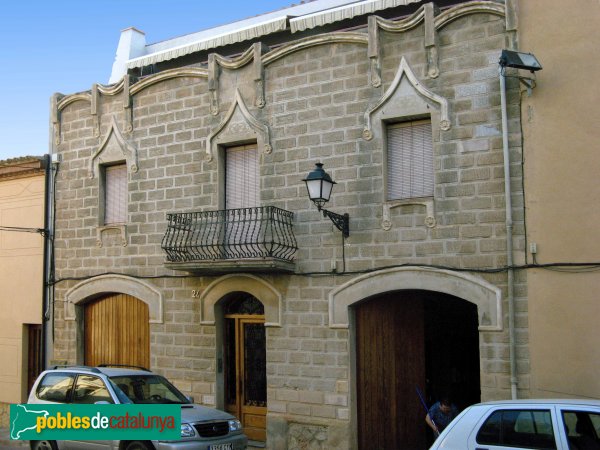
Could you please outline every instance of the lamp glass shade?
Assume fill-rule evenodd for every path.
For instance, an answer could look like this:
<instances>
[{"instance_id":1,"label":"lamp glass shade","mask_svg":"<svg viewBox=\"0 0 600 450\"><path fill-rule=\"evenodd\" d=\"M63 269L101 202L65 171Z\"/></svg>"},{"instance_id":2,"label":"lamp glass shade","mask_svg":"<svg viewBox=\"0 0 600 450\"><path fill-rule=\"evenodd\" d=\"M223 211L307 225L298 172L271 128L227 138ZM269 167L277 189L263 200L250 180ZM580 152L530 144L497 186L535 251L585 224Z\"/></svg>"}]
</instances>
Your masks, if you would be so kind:
<instances>
[{"instance_id":1,"label":"lamp glass shade","mask_svg":"<svg viewBox=\"0 0 600 450\"><path fill-rule=\"evenodd\" d=\"M323 180L315 179L313 180L308 180L307 179L306 184L308 191L309 198L312 200L318 199L322 199L323 198L322 191L322 186Z\"/></svg>"},{"instance_id":2,"label":"lamp glass shade","mask_svg":"<svg viewBox=\"0 0 600 450\"><path fill-rule=\"evenodd\" d=\"M321 183L321 189L322 189L321 193L321 197L325 202L329 201L333 187L334 183L331 181L323 179Z\"/></svg>"},{"instance_id":3,"label":"lamp glass shade","mask_svg":"<svg viewBox=\"0 0 600 450\"><path fill-rule=\"evenodd\" d=\"M324 203L328 202L335 182L331 178L322 168L323 164L321 163L316 163L316 168L308 174L308 176L303 180L306 184L310 200L314 202L317 206L320 209Z\"/></svg>"}]
</instances>

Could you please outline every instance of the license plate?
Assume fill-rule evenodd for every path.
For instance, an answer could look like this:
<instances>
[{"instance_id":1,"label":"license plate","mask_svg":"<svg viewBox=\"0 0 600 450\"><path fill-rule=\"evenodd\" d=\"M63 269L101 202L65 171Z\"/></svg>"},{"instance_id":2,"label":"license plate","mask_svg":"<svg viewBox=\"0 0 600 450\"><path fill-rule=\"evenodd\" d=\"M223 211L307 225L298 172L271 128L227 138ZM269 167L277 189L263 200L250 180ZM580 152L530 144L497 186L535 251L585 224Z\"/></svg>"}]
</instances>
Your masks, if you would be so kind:
<instances>
[{"instance_id":1,"label":"license plate","mask_svg":"<svg viewBox=\"0 0 600 450\"><path fill-rule=\"evenodd\" d=\"M224 444L220 444L210 445L208 448L208 450L233 450L233 444L231 443L228 443Z\"/></svg>"}]
</instances>

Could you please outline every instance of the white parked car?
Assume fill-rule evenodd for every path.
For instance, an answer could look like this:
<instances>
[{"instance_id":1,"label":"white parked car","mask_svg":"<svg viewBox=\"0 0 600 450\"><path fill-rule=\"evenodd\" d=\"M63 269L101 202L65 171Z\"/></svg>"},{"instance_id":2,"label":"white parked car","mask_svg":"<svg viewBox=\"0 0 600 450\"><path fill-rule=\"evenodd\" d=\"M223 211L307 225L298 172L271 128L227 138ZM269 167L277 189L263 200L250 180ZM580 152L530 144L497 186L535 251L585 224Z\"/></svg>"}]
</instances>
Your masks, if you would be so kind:
<instances>
[{"instance_id":1,"label":"white parked car","mask_svg":"<svg viewBox=\"0 0 600 450\"><path fill-rule=\"evenodd\" d=\"M588 400L516 400L481 403L468 407L451 422L436 440L430 450L444 449L449 450L504 450L527 449L560 450L600 450L600 401Z\"/></svg>"}]
</instances>

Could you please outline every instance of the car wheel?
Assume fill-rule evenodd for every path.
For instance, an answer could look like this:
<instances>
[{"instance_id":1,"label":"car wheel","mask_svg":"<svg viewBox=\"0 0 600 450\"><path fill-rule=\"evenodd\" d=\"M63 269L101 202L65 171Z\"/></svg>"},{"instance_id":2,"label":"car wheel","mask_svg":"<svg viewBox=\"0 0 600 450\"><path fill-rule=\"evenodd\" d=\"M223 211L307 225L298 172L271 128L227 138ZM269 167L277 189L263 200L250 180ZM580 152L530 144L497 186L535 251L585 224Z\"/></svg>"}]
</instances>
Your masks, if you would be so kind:
<instances>
[{"instance_id":1,"label":"car wheel","mask_svg":"<svg viewBox=\"0 0 600 450\"><path fill-rule=\"evenodd\" d=\"M31 449L34 450L57 450L57 447L54 441L48 441L44 440L42 441L32 441L31 444Z\"/></svg>"},{"instance_id":2,"label":"car wheel","mask_svg":"<svg viewBox=\"0 0 600 450\"><path fill-rule=\"evenodd\" d=\"M154 447L149 443L148 443L141 441L133 441L129 443L128 443L124 450L154 450Z\"/></svg>"}]
</instances>

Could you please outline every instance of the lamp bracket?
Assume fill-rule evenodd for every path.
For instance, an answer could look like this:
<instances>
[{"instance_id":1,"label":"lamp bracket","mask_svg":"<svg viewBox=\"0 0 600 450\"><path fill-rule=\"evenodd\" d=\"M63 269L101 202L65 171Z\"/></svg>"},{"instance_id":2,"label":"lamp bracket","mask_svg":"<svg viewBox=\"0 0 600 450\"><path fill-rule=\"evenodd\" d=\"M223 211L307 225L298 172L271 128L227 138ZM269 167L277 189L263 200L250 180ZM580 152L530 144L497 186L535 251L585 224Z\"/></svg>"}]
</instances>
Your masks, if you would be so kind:
<instances>
[{"instance_id":1,"label":"lamp bracket","mask_svg":"<svg viewBox=\"0 0 600 450\"><path fill-rule=\"evenodd\" d=\"M321 208L324 217L328 217L333 223L337 229L341 231L344 237L349 237L349 214L347 213L341 215L330 211L323 208Z\"/></svg>"},{"instance_id":2,"label":"lamp bracket","mask_svg":"<svg viewBox=\"0 0 600 450\"><path fill-rule=\"evenodd\" d=\"M505 67L502 67L501 75L507 78L514 78L518 79L520 83L526 87L529 96L531 96L533 90L536 86L536 81L535 72L532 71L530 77L523 76L519 75L507 75L505 71Z\"/></svg>"}]
</instances>

